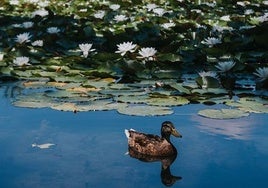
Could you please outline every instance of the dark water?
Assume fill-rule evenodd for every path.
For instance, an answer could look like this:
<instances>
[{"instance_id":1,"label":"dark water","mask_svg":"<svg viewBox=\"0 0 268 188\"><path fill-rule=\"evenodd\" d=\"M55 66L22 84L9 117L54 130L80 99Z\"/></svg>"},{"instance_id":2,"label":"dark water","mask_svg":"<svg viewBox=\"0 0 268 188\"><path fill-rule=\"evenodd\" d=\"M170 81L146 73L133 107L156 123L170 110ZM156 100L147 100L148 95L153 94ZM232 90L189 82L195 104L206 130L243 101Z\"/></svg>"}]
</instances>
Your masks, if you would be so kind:
<instances>
[{"instance_id":1,"label":"dark water","mask_svg":"<svg viewBox=\"0 0 268 188\"><path fill-rule=\"evenodd\" d=\"M127 142L124 132L124 128L133 128L140 131L158 134L161 122L165 120L171 120L183 135L183 139L171 138L179 153L175 161L170 167L171 174L182 177L172 186L181 188L210 187L237 187L267 187L268 163L268 116L263 114L253 114L245 118L233 120L210 120L196 115L198 110L207 107L202 105L190 105L176 108L175 114L169 116L151 117L139 117L120 115L114 111L104 112L85 112L76 114L45 109L36 109L18 108L11 106L9 100L1 96L0 111L0 188L30 188L47 187L51 188L110 187L122 188L141 187L165 187L161 181L161 162L145 163L126 155L127 149ZM48 149L40 149L31 145L35 143L39 144L50 143L57 144Z\"/></svg>"}]
</instances>

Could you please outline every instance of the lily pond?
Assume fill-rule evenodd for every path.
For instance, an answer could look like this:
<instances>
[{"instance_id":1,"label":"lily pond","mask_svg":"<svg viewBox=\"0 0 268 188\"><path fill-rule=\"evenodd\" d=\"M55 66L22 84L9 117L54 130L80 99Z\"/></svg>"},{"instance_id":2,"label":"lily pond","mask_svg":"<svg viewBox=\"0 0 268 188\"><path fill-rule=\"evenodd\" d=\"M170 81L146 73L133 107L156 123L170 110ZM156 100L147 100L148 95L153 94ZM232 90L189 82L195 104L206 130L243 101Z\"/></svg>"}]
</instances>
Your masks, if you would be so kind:
<instances>
[{"instance_id":1,"label":"lily pond","mask_svg":"<svg viewBox=\"0 0 268 188\"><path fill-rule=\"evenodd\" d=\"M81 0L68 1L26 0L5 0L0 2L0 146L0 186L5 188L28 187L162 187L169 186L190 188L195 187L267 187L268 161L268 115L268 1L199 0L195 1L177 0L164 1L160 0L109 1ZM132 128L141 132L160 135L161 122L171 121L184 137L180 138L171 137L171 141L178 150L177 156L159 159L149 158L142 159L128 152L127 139L123 130Z\"/></svg>"}]
</instances>

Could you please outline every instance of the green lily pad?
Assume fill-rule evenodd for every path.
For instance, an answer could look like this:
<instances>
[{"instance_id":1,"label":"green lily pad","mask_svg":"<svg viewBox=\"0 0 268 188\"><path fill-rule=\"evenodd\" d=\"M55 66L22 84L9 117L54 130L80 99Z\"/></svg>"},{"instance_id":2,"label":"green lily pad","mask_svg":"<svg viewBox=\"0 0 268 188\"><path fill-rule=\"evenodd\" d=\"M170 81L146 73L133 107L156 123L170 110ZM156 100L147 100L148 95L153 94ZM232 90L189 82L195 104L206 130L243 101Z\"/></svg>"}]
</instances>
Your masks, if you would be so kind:
<instances>
[{"instance_id":1,"label":"green lily pad","mask_svg":"<svg viewBox=\"0 0 268 188\"><path fill-rule=\"evenodd\" d=\"M201 87L205 85L206 85L207 88L219 88L220 86L219 80L213 77L209 76L204 76L203 78L199 76L199 77L196 78L196 80L197 84ZM205 78L206 83L203 83L203 81Z\"/></svg>"},{"instance_id":2,"label":"green lily pad","mask_svg":"<svg viewBox=\"0 0 268 188\"><path fill-rule=\"evenodd\" d=\"M49 107L53 105L53 101L49 98L43 95L44 94L37 93L33 93L35 94L32 94L20 96L13 102L13 105L18 107L35 108L44 108Z\"/></svg>"},{"instance_id":3,"label":"green lily pad","mask_svg":"<svg viewBox=\"0 0 268 188\"><path fill-rule=\"evenodd\" d=\"M209 98L206 97L202 98L200 97L197 101L204 104L208 105L219 104L224 104L229 101L230 101L230 99L228 95L224 95L226 96L213 97Z\"/></svg>"},{"instance_id":4,"label":"green lily pad","mask_svg":"<svg viewBox=\"0 0 268 188\"><path fill-rule=\"evenodd\" d=\"M122 108L124 108L128 105L124 103L114 103L109 100L96 100L86 105L82 104L77 104L77 111L101 111L116 110Z\"/></svg>"},{"instance_id":5,"label":"green lily pad","mask_svg":"<svg viewBox=\"0 0 268 188\"><path fill-rule=\"evenodd\" d=\"M205 117L215 119L233 119L238 118L245 117L249 115L249 113L247 113L241 110L235 109L218 109L220 110L214 109L204 109L199 111L198 114Z\"/></svg>"},{"instance_id":6,"label":"green lily pad","mask_svg":"<svg viewBox=\"0 0 268 188\"><path fill-rule=\"evenodd\" d=\"M177 62L182 61L183 58L180 56L176 54L168 53L164 54L158 55L158 59L159 61L163 61L166 62L164 61Z\"/></svg>"},{"instance_id":7,"label":"green lily pad","mask_svg":"<svg viewBox=\"0 0 268 188\"><path fill-rule=\"evenodd\" d=\"M158 98L153 97L149 98L146 103L150 105L161 106L178 106L182 105L189 104L189 100L183 97L179 96L171 96L167 97L156 97Z\"/></svg>"},{"instance_id":8,"label":"green lily pad","mask_svg":"<svg viewBox=\"0 0 268 188\"><path fill-rule=\"evenodd\" d=\"M177 83L173 83L168 85L172 86L171 87L182 93L189 94L192 92L181 84Z\"/></svg>"},{"instance_id":9,"label":"green lily pad","mask_svg":"<svg viewBox=\"0 0 268 188\"><path fill-rule=\"evenodd\" d=\"M139 105L137 106L127 106L124 108L119 108L117 111L122 114L128 115L141 116L154 116L165 115L169 115L173 113L173 110L171 108L165 107L150 106L146 105Z\"/></svg>"},{"instance_id":10,"label":"green lily pad","mask_svg":"<svg viewBox=\"0 0 268 188\"><path fill-rule=\"evenodd\" d=\"M256 98L244 97L246 98L241 98L237 101L230 101L226 103L226 105L239 108L241 110L246 112L261 113L268 113L268 100L265 100L260 98L254 97Z\"/></svg>"},{"instance_id":11,"label":"green lily pad","mask_svg":"<svg viewBox=\"0 0 268 188\"><path fill-rule=\"evenodd\" d=\"M127 95L134 95L138 96L139 95L143 95L147 93L145 91L140 89L124 90L119 90L109 89L105 89L107 90L102 90L98 92L101 94L110 95L114 96Z\"/></svg>"},{"instance_id":12,"label":"green lily pad","mask_svg":"<svg viewBox=\"0 0 268 188\"><path fill-rule=\"evenodd\" d=\"M146 103L149 98L147 95L140 95L142 96L138 95L120 95L122 96L114 97L115 102L116 101L125 103L138 104Z\"/></svg>"},{"instance_id":13,"label":"green lily pad","mask_svg":"<svg viewBox=\"0 0 268 188\"><path fill-rule=\"evenodd\" d=\"M224 89L220 88L208 88L206 89L194 89L191 91L192 93L205 94L228 94L228 91Z\"/></svg>"}]
</instances>

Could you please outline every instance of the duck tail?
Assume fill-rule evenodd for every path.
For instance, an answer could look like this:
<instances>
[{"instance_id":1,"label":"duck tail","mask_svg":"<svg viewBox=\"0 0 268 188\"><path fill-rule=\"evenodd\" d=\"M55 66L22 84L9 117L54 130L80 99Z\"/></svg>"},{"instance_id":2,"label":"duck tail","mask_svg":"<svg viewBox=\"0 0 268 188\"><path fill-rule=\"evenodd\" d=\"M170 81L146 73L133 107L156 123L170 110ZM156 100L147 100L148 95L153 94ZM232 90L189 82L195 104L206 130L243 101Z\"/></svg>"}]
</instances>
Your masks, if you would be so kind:
<instances>
[{"instance_id":1,"label":"duck tail","mask_svg":"<svg viewBox=\"0 0 268 188\"><path fill-rule=\"evenodd\" d=\"M128 139L130 136L129 130L125 129L125 134Z\"/></svg>"}]
</instances>

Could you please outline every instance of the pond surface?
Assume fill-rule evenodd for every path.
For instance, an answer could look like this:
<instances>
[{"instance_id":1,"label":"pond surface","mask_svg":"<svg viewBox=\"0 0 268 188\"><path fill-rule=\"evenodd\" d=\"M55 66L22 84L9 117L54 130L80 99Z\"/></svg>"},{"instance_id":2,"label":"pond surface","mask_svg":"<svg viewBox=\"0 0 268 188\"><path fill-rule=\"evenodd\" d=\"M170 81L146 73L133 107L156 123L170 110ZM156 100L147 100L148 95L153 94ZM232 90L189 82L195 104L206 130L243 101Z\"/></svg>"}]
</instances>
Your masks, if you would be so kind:
<instances>
[{"instance_id":1,"label":"pond surface","mask_svg":"<svg viewBox=\"0 0 268 188\"><path fill-rule=\"evenodd\" d=\"M127 151L127 141L123 130L131 128L148 133L159 134L160 124L166 120L170 120L183 135L182 139L172 138L172 141L178 150L178 156L170 167L171 174L182 178L174 183L173 187L187 188L202 187L267 187L268 161L268 116L263 114L253 114L244 118L232 120L213 120L201 117L197 115L198 110L207 108L203 105L188 105L176 108L174 114L168 116L142 117L121 115L114 111L107 111L85 112L76 113L56 111L49 109L33 109L13 107L8 98L4 97L3 93L0 89L1 93L0 107L0 146L1 150L0 161L0 185L4 188L29 188L48 187L52 188L67 187L117 187L130 187L165 187L161 180L161 162L146 163L125 155ZM40 144L52 143L56 145L46 149L41 149L37 147L31 147L33 143Z\"/></svg>"}]
</instances>

